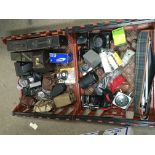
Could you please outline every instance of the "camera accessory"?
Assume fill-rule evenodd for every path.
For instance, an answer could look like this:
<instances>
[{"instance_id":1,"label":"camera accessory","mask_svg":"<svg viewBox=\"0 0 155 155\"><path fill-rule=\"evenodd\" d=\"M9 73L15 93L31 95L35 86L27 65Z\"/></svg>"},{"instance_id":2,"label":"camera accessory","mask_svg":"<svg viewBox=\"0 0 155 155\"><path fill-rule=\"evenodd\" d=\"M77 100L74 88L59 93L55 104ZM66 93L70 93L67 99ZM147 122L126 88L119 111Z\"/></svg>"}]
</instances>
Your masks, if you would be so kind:
<instances>
[{"instance_id":1,"label":"camera accessory","mask_svg":"<svg viewBox=\"0 0 155 155\"><path fill-rule=\"evenodd\" d=\"M12 61L18 61L27 62L31 62L32 60L32 52L10 52L10 56Z\"/></svg>"},{"instance_id":2,"label":"camera accessory","mask_svg":"<svg viewBox=\"0 0 155 155\"><path fill-rule=\"evenodd\" d=\"M108 89L109 82L119 75L120 75L120 70L118 69L114 71L109 74L107 74L100 80L98 81L100 81L97 85L95 89L95 93L98 95L102 95L103 94L103 90Z\"/></svg>"},{"instance_id":3,"label":"camera accessory","mask_svg":"<svg viewBox=\"0 0 155 155\"><path fill-rule=\"evenodd\" d=\"M126 39L125 32L123 27L115 29L112 31L113 41L114 39L114 44L115 46L119 46L126 43Z\"/></svg>"},{"instance_id":4,"label":"camera accessory","mask_svg":"<svg viewBox=\"0 0 155 155\"><path fill-rule=\"evenodd\" d=\"M126 80L121 74L119 75L115 78L107 85L109 85L109 89L113 92L111 93L115 93L118 88L122 83L126 81Z\"/></svg>"},{"instance_id":5,"label":"camera accessory","mask_svg":"<svg viewBox=\"0 0 155 155\"><path fill-rule=\"evenodd\" d=\"M10 51L20 51L18 52L23 51L27 51L27 41L25 40L17 40L13 41L7 41L7 50Z\"/></svg>"},{"instance_id":6,"label":"camera accessory","mask_svg":"<svg viewBox=\"0 0 155 155\"><path fill-rule=\"evenodd\" d=\"M87 64L83 64L81 67L82 71L86 72L87 71L89 70L89 65Z\"/></svg>"},{"instance_id":7,"label":"camera accessory","mask_svg":"<svg viewBox=\"0 0 155 155\"><path fill-rule=\"evenodd\" d=\"M81 98L81 103L83 108L94 110L99 109L99 102L97 101L97 97L95 96L86 95L82 95Z\"/></svg>"},{"instance_id":8,"label":"camera accessory","mask_svg":"<svg viewBox=\"0 0 155 155\"><path fill-rule=\"evenodd\" d=\"M102 67L97 67L99 68L96 68L95 72L97 75L100 82L104 77L105 75L103 68Z\"/></svg>"},{"instance_id":9,"label":"camera accessory","mask_svg":"<svg viewBox=\"0 0 155 155\"><path fill-rule=\"evenodd\" d=\"M27 40L28 50L32 50L43 49L54 48L58 49L56 48L62 48L60 47L68 45L68 42L66 36L60 35L55 35L51 36L43 37L38 38L30 39Z\"/></svg>"},{"instance_id":10,"label":"camera accessory","mask_svg":"<svg viewBox=\"0 0 155 155\"><path fill-rule=\"evenodd\" d=\"M93 47L97 49L102 47L106 47L106 40L105 36L103 36L97 35L93 37Z\"/></svg>"},{"instance_id":11,"label":"camera accessory","mask_svg":"<svg viewBox=\"0 0 155 155\"><path fill-rule=\"evenodd\" d=\"M59 73L57 74L58 82L59 83L71 84L75 84L75 75L74 68L61 68Z\"/></svg>"},{"instance_id":12,"label":"camera accessory","mask_svg":"<svg viewBox=\"0 0 155 155\"><path fill-rule=\"evenodd\" d=\"M118 66L113 57L111 53L110 55L109 52L107 56L108 61L114 71L115 70L119 67Z\"/></svg>"},{"instance_id":13,"label":"camera accessory","mask_svg":"<svg viewBox=\"0 0 155 155\"><path fill-rule=\"evenodd\" d=\"M51 63L62 64L66 64L70 63L73 59L73 57L72 53L50 53L50 61Z\"/></svg>"},{"instance_id":14,"label":"camera accessory","mask_svg":"<svg viewBox=\"0 0 155 155\"><path fill-rule=\"evenodd\" d=\"M78 49L78 61L81 62L79 61L83 60L83 55L87 53L89 49L87 46L79 46Z\"/></svg>"},{"instance_id":15,"label":"camera accessory","mask_svg":"<svg viewBox=\"0 0 155 155\"><path fill-rule=\"evenodd\" d=\"M67 80L68 76L68 71L64 70L60 72L60 78L63 80Z\"/></svg>"},{"instance_id":16,"label":"camera accessory","mask_svg":"<svg viewBox=\"0 0 155 155\"><path fill-rule=\"evenodd\" d=\"M18 85L22 87L22 88L27 87L31 88L41 86L41 77L42 79L41 75L40 75L36 73L32 73L26 76L22 76L18 81Z\"/></svg>"},{"instance_id":17,"label":"camera accessory","mask_svg":"<svg viewBox=\"0 0 155 155\"><path fill-rule=\"evenodd\" d=\"M118 65L121 66L123 63L120 57L117 53L118 52L114 52L113 55L112 55Z\"/></svg>"},{"instance_id":18,"label":"camera accessory","mask_svg":"<svg viewBox=\"0 0 155 155\"><path fill-rule=\"evenodd\" d=\"M32 70L32 66L33 66L32 62L24 62L18 61L14 63L16 74L18 76L22 76L30 74L30 73Z\"/></svg>"},{"instance_id":19,"label":"camera accessory","mask_svg":"<svg viewBox=\"0 0 155 155\"><path fill-rule=\"evenodd\" d=\"M42 89L41 91L37 92L36 98L39 100L49 100L51 98L50 94L51 96L51 91L49 91Z\"/></svg>"},{"instance_id":20,"label":"camera accessory","mask_svg":"<svg viewBox=\"0 0 155 155\"><path fill-rule=\"evenodd\" d=\"M102 52L104 51L102 48L101 53L99 53L100 59L101 59L102 67L104 68L104 72L107 73L112 72L112 70L110 64L109 64L106 52Z\"/></svg>"},{"instance_id":21,"label":"camera accessory","mask_svg":"<svg viewBox=\"0 0 155 155\"><path fill-rule=\"evenodd\" d=\"M28 87L28 80L21 78L18 80L18 84L21 88Z\"/></svg>"},{"instance_id":22,"label":"camera accessory","mask_svg":"<svg viewBox=\"0 0 155 155\"><path fill-rule=\"evenodd\" d=\"M26 76L22 76L18 81L18 85L17 85L19 89L23 91L21 92L26 96L35 96L37 92L41 90L41 75L40 75L36 73L31 73L30 75Z\"/></svg>"},{"instance_id":23,"label":"camera accessory","mask_svg":"<svg viewBox=\"0 0 155 155\"><path fill-rule=\"evenodd\" d=\"M111 108L113 99L113 95L112 92L107 89L105 89L102 94L102 96L94 95L82 95L81 98L82 107L87 108L93 110L101 108L103 110L109 110L107 109Z\"/></svg>"},{"instance_id":24,"label":"camera accessory","mask_svg":"<svg viewBox=\"0 0 155 155\"><path fill-rule=\"evenodd\" d=\"M67 86L63 83L59 83L55 85L51 92L51 96L50 94L51 97L55 97L59 95L64 92L67 88Z\"/></svg>"},{"instance_id":25,"label":"camera accessory","mask_svg":"<svg viewBox=\"0 0 155 155\"><path fill-rule=\"evenodd\" d=\"M84 90L84 95L93 95L95 90L96 84L96 83L90 86L85 89Z\"/></svg>"},{"instance_id":26,"label":"camera accessory","mask_svg":"<svg viewBox=\"0 0 155 155\"><path fill-rule=\"evenodd\" d=\"M102 95L103 91L103 90L105 87L103 81L101 81L97 86L95 89L96 96L97 95Z\"/></svg>"},{"instance_id":27,"label":"camera accessory","mask_svg":"<svg viewBox=\"0 0 155 155\"><path fill-rule=\"evenodd\" d=\"M37 81L39 82L34 82L29 84L29 88L33 88L36 87L41 86L41 81Z\"/></svg>"},{"instance_id":28,"label":"camera accessory","mask_svg":"<svg viewBox=\"0 0 155 155\"><path fill-rule=\"evenodd\" d=\"M55 109L55 106L53 100L49 100L45 101L39 101L36 103L35 104L33 110L33 112L48 112Z\"/></svg>"},{"instance_id":29,"label":"camera accessory","mask_svg":"<svg viewBox=\"0 0 155 155\"><path fill-rule=\"evenodd\" d=\"M86 44L88 40L86 34L81 34L77 36L77 44L80 45Z\"/></svg>"},{"instance_id":30,"label":"camera accessory","mask_svg":"<svg viewBox=\"0 0 155 155\"><path fill-rule=\"evenodd\" d=\"M49 61L49 51L36 51L38 52L33 52L32 56L33 66L33 70L36 72L44 73L49 72L54 70L54 64L51 64Z\"/></svg>"},{"instance_id":31,"label":"camera accessory","mask_svg":"<svg viewBox=\"0 0 155 155\"><path fill-rule=\"evenodd\" d=\"M64 93L58 96L53 99L54 101L55 106L56 108L60 108L71 104L76 101L76 98L73 92L68 92L70 93Z\"/></svg>"},{"instance_id":32,"label":"camera accessory","mask_svg":"<svg viewBox=\"0 0 155 155\"><path fill-rule=\"evenodd\" d=\"M39 91L37 94L37 99L40 100L47 100L46 94L42 91Z\"/></svg>"},{"instance_id":33,"label":"camera accessory","mask_svg":"<svg viewBox=\"0 0 155 155\"><path fill-rule=\"evenodd\" d=\"M22 90L23 95L28 96L36 96L37 92L41 90L41 87L39 86L37 87L30 88L28 87L24 87Z\"/></svg>"},{"instance_id":34,"label":"camera accessory","mask_svg":"<svg viewBox=\"0 0 155 155\"><path fill-rule=\"evenodd\" d=\"M89 66L89 65L85 63L86 64L81 65L79 68L79 69L83 76L87 74L88 72L92 71L93 68Z\"/></svg>"},{"instance_id":35,"label":"camera accessory","mask_svg":"<svg viewBox=\"0 0 155 155\"><path fill-rule=\"evenodd\" d=\"M49 36L37 38L31 39L19 40L11 41L7 41L7 47L8 51L26 51L42 49L47 49L52 48L56 49L61 48L68 45L68 42L66 36L62 35L52 35L54 36Z\"/></svg>"},{"instance_id":36,"label":"camera accessory","mask_svg":"<svg viewBox=\"0 0 155 155\"><path fill-rule=\"evenodd\" d=\"M88 52L83 55L84 60L87 64L93 68L97 67L101 62L100 56L93 50L89 50Z\"/></svg>"},{"instance_id":37,"label":"camera accessory","mask_svg":"<svg viewBox=\"0 0 155 155\"><path fill-rule=\"evenodd\" d=\"M100 49L101 48L109 48L110 46L111 37L111 33L107 32L103 32L105 33L96 34L94 33L90 34L90 48L96 50L98 53Z\"/></svg>"},{"instance_id":38,"label":"camera accessory","mask_svg":"<svg viewBox=\"0 0 155 155\"><path fill-rule=\"evenodd\" d=\"M105 77L104 79L100 81L98 85L97 85L95 89L95 93L98 95L102 95L103 93L103 89L104 91L107 87L109 81L109 77Z\"/></svg>"},{"instance_id":39,"label":"camera accessory","mask_svg":"<svg viewBox=\"0 0 155 155\"><path fill-rule=\"evenodd\" d=\"M56 84L58 79L57 80L56 73L50 72L47 73L43 75L42 84L42 88L47 91L51 91L52 89Z\"/></svg>"},{"instance_id":40,"label":"camera accessory","mask_svg":"<svg viewBox=\"0 0 155 155\"><path fill-rule=\"evenodd\" d=\"M123 63L123 67L129 63L130 59L134 56L135 52L131 50L128 49L124 55L122 59Z\"/></svg>"},{"instance_id":41,"label":"camera accessory","mask_svg":"<svg viewBox=\"0 0 155 155\"><path fill-rule=\"evenodd\" d=\"M80 77L79 83L80 87L84 89L94 84L98 81L98 77L95 72L90 72L88 73L84 76L81 78Z\"/></svg>"},{"instance_id":42,"label":"camera accessory","mask_svg":"<svg viewBox=\"0 0 155 155\"><path fill-rule=\"evenodd\" d=\"M127 109L129 106L131 102L131 97L126 95L126 94L119 92L118 92L115 97L112 103L117 106L123 109Z\"/></svg>"}]
</instances>

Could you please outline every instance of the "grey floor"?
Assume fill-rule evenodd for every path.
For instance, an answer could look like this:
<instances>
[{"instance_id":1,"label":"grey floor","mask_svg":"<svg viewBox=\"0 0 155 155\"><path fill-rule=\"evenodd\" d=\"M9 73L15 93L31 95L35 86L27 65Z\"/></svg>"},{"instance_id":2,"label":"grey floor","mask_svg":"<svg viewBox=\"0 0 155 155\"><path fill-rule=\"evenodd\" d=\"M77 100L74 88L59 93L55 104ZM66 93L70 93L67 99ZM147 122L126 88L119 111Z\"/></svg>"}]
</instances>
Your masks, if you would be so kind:
<instances>
[{"instance_id":1,"label":"grey floor","mask_svg":"<svg viewBox=\"0 0 155 155\"><path fill-rule=\"evenodd\" d=\"M23 134L27 135L31 135L33 134L37 135L41 134L43 135L52 134L57 135L61 134L61 135L65 134L69 135L70 134L80 134L100 130L104 130L110 128L117 127L103 124L91 123L82 122L60 121L40 119L26 118L17 117L11 115L11 112L18 102L18 92L16 88L16 82L17 82L15 73L14 68L13 62L11 62L9 52L7 52L6 46L0 40L0 134L19 135ZM57 27L63 27L83 24L102 20L68 20L70 19L64 20L59 20L53 19L55 20L0 20L0 37L10 35L37 31L53 29ZM134 134L155 134L155 128L148 128L134 127ZM38 125L38 129L34 130L29 126L30 122L36 123Z\"/></svg>"}]
</instances>

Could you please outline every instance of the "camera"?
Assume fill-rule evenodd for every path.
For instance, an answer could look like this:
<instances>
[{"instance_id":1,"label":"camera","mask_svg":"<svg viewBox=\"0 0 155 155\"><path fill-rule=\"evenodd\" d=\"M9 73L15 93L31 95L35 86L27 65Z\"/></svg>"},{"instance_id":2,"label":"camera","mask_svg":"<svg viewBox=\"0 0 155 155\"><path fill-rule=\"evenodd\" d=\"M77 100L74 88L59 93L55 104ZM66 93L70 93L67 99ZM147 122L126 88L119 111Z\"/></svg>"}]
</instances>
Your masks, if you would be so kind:
<instances>
[{"instance_id":1,"label":"camera","mask_svg":"<svg viewBox=\"0 0 155 155\"><path fill-rule=\"evenodd\" d=\"M41 90L41 82L42 76L40 74L36 73L30 73L29 75L23 76L18 80L18 86L21 87L22 91L22 93L26 96L31 96L36 95L37 92Z\"/></svg>"}]
</instances>

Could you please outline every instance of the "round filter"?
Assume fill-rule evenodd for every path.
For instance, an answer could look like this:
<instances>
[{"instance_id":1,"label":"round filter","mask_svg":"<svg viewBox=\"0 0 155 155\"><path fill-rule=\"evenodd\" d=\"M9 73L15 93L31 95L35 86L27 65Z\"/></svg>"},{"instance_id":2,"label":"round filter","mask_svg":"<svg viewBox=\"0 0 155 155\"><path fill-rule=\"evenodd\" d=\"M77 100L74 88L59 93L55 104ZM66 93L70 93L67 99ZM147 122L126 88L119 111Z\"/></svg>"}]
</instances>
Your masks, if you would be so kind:
<instances>
[{"instance_id":1,"label":"round filter","mask_svg":"<svg viewBox=\"0 0 155 155\"><path fill-rule=\"evenodd\" d=\"M68 71L63 71L59 74L61 74L61 79L66 80L68 77Z\"/></svg>"},{"instance_id":2,"label":"round filter","mask_svg":"<svg viewBox=\"0 0 155 155\"><path fill-rule=\"evenodd\" d=\"M107 46L106 45L106 39L103 35L102 37L97 35L97 37L96 35L93 39L94 48L99 48Z\"/></svg>"},{"instance_id":3,"label":"round filter","mask_svg":"<svg viewBox=\"0 0 155 155\"><path fill-rule=\"evenodd\" d=\"M97 36L94 38L94 47L98 48L102 47L103 43L103 41L101 37Z\"/></svg>"},{"instance_id":4,"label":"round filter","mask_svg":"<svg viewBox=\"0 0 155 155\"><path fill-rule=\"evenodd\" d=\"M127 96L123 95L118 95L115 100L116 105L122 107L126 106L126 104L127 106L129 102L129 98Z\"/></svg>"}]
</instances>

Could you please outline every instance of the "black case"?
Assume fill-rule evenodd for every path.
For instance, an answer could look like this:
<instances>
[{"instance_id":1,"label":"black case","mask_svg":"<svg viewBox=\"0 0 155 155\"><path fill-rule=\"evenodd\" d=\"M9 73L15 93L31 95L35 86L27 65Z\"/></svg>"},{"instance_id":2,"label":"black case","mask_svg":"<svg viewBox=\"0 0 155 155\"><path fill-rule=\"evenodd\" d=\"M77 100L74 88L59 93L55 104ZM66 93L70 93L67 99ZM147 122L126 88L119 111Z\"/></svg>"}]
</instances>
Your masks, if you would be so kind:
<instances>
[{"instance_id":1,"label":"black case","mask_svg":"<svg viewBox=\"0 0 155 155\"><path fill-rule=\"evenodd\" d=\"M33 66L33 70L39 73L45 73L51 71L53 71L55 66L55 64L51 64L49 61L49 53L51 52L47 51L36 51L38 52L33 52L32 57Z\"/></svg>"},{"instance_id":2,"label":"black case","mask_svg":"<svg viewBox=\"0 0 155 155\"><path fill-rule=\"evenodd\" d=\"M32 53L30 52L11 52L10 55L12 61L24 61L22 62L32 61Z\"/></svg>"},{"instance_id":3,"label":"black case","mask_svg":"<svg viewBox=\"0 0 155 155\"><path fill-rule=\"evenodd\" d=\"M36 38L32 39L20 40L11 41L7 41L7 47L8 51L28 51L42 49L57 48L57 49L67 45L68 43L66 36L60 35L58 36L52 36Z\"/></svg>"},{"instance_id":4,"label":"black case","mask_svg":"<svg viewBox=\"0 0 155 155\"><path fill-rule=\"evenodd\" d=\"M27 45L27 40L17 40L13 41L7 41L7 50L10 51L27 51L28 50Z\"/></svg>"},{"instance_id":5,"label":"black case","mask_svg":"<svg viewBox=\"0 0 155 155\"><path fill-rule=\"evenodd\" d=\"M32 62L26 62L18 61L14 63L16 74L17 76L21 76L28 75L32 70L32 64L33 66Z\"/></svg>"},{"instance_id":6,"label":"black case","mask_svg":"<svg viewBox=\"0 0 155 155\"><path fill-rule=\"evenodd\" d=\"M64 36L52 36L48 37L43 37L32 39L27 40L28 50L34 50L41 49L56 48L60 48L62 46L66 46L67 44L67 38Z\"/></svg>"}]
</instances>

